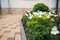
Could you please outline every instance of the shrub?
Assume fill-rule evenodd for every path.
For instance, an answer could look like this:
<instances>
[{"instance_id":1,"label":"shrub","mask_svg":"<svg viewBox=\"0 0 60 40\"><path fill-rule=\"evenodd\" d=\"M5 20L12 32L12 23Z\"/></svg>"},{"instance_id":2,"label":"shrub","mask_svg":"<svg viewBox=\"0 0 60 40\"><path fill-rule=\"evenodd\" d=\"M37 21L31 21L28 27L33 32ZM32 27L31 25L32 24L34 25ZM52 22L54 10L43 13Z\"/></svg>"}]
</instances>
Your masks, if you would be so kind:
<instances>
[{"instance_id":1,"label":"shrub","mask_svg":"<svg viewBox=\"0 0 60 40\"><path fill-rule=\"evenodd\" d=\"M39 10L40 11L47 11L48 13L49 9L47 5L46 7L46 5L42 3L37 3L39 4L34 5L33 11L36 12Z\"/></svg>"}]
</instances>

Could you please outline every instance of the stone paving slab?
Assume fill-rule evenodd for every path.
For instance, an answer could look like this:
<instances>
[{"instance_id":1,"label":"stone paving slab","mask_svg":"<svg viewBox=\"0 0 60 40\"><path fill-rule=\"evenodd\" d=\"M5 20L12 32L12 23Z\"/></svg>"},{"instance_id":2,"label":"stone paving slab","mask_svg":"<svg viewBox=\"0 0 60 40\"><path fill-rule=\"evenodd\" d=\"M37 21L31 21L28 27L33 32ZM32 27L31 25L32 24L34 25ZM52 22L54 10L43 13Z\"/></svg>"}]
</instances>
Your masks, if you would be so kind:
<instances>
[{"instance_id":1,"label":"stone paving slab","mask_svg":"<svg viewBox=\"0 0 60 40\"><path fill-rule=\"evenodd\" d=\"M0 40L21 40L21 36L20 29L20 19L22 18L22 14L5 14L7 15L2 15L1 19L0 20Z\"/></svg>"}]
</instances>

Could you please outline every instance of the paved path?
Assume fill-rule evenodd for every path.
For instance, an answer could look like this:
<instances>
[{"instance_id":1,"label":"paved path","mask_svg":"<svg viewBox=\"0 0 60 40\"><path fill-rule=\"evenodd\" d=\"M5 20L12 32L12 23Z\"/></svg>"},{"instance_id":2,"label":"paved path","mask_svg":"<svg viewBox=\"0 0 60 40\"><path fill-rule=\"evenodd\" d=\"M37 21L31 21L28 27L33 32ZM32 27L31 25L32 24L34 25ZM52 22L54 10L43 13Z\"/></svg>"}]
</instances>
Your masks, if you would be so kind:
<instances>
[{"instance_id":1,"label":"paved path","mask_svg":"<svg viewBox=\"0 0 60 40\"><path fill-rule=\"evenodd\" d=\"M5 16L4 14L0 20L0 40L21 40L20 27L20 23L19 22L21 21L19 21L22 16L21 14L6 14Z\"/></svg>"}]
</instances>

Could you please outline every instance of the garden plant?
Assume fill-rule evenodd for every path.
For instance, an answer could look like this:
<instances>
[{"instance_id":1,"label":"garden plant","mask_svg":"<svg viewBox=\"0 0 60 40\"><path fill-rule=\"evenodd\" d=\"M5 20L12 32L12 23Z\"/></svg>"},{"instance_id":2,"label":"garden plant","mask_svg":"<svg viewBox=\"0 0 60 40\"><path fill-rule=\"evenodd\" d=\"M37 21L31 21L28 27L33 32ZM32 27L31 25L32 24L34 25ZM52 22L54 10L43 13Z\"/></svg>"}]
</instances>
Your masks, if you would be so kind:
<instances>
[{"instance_id":1,"label":"garden plant","mask_svg":"<svg viewBox=\"0 0 60 40\"><path fill-rule=\"evenodd\" d=\"M26 12L25 15L24 15L22 20L24 28L26 34L27 40L60 40L59 36L60 37L59 33L60 35L60 32L57 25L58 19L57 17L59 16L52 11L49 11L49 9L46 5L42 3L39 3L35 5L33 9L33 12Z\"/></svg>"}]
</instances>

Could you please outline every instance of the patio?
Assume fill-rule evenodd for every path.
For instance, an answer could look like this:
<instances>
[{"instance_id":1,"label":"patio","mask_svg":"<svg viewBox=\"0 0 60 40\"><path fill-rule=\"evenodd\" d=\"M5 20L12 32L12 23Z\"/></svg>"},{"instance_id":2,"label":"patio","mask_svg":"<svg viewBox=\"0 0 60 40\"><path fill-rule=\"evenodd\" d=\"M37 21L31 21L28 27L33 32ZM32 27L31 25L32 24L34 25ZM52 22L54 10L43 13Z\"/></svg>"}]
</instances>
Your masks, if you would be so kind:
<instances>
[{"instance_id":1,"label":"patio","mask_svg":"<svg viewBox=\"0 0 60 40\"><path fill-rule=\"evenodd\" d=\"M0 40L21 40L20 27L19 23L20 25L19 21L22 17L22 15L20 14L5 14L7 15L2 15L2 18L0 20Z\"/></svg>"}]
</instances>

